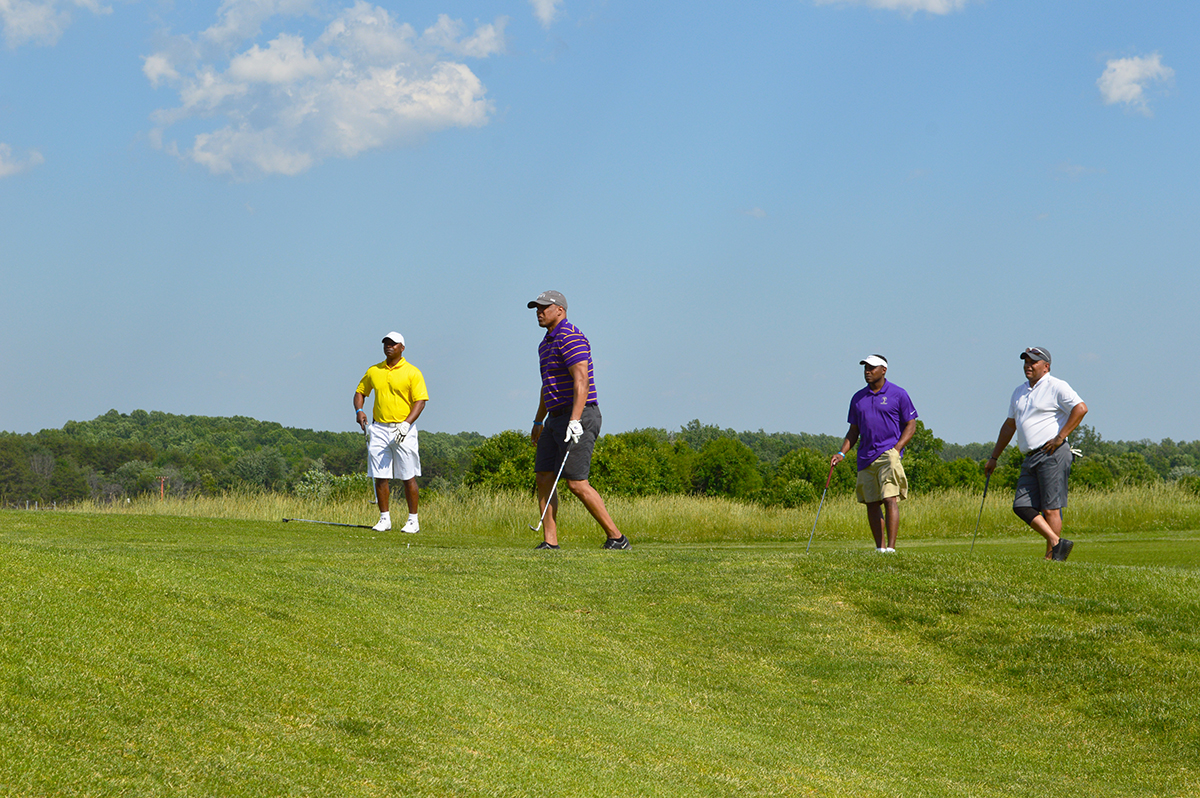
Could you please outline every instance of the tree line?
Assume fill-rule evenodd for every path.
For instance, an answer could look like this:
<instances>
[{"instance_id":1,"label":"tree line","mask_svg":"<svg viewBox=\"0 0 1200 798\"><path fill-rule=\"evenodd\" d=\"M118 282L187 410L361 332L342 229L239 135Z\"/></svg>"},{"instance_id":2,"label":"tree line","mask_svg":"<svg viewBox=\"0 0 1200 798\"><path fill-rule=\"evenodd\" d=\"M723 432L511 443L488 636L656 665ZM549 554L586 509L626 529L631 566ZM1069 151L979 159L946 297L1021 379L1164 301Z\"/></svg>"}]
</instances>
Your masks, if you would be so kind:
<instances>
[{"instance_id":1,"label":"tree line","mask_svg":"<svg viewBox=\"0 0 1200 798\"><path fill-rule=\"evenodd\" d=\"M106 501L164 490L174 495L217 494L232 490L283 491L327 495L332 485L365 472L365 438L358 432L312 431L244 417L185 416L139 410L126 414L111 410L98 418L32 434L0 433L0 503ZM841 436L803 433L734 431L694 420L675 431L648 428L602 436L596 445L590 479L602 492L613 495L694 494L754 501L770 506L796 506L819 499L829 472L829 457L841 443ZM488 437L475 433L420 432L424 490L497 489L533 492L533 449L526 431L510 430ZM1084 454L1073 466L1072 485L1104 490L1120 485L1180 480L1200 494L1200 442L1104 441L1095 429L1081 424L1071 443ZM982 463L991 453L992 443L947 444L918 420L918 430L903 458L913 494L951 488L983 489ZM1014 447L1009 447L992 479L998 486L1015 487L1021 457ZM833 470L829 493L853 493L856 474L852 460Z\"/></svg>"}]
</instances>

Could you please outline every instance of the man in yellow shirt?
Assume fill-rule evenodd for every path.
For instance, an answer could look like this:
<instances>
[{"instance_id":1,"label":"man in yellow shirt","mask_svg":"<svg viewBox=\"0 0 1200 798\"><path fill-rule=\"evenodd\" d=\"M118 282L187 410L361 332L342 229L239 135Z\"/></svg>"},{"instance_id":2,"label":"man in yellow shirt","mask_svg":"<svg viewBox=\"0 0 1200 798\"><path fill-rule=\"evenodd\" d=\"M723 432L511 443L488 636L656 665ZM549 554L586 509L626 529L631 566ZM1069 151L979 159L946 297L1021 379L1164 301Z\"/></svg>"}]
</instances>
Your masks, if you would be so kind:
<instances>
[{"instance_id":1,"label":"man in yellow shirt","mask_svg":"<svg viewBox=\"0 0 1200 798\"><path fill-rule=\"evenodd\" d=\"M380 519L372 529L383 532L391 529L390 506L390 478L403 481L409 516L401 531L405 533L419 533L417 477L421 475L416 422L429 398L422 373L402 357L405 347L403 335L393 331L383 338L385 361L370 367L357 387L353 400L357 421L367 434L369 473L374 479ZM364 407L365 399L374 391L376 396L370 425Z\"/></svg>"}]
</instances>

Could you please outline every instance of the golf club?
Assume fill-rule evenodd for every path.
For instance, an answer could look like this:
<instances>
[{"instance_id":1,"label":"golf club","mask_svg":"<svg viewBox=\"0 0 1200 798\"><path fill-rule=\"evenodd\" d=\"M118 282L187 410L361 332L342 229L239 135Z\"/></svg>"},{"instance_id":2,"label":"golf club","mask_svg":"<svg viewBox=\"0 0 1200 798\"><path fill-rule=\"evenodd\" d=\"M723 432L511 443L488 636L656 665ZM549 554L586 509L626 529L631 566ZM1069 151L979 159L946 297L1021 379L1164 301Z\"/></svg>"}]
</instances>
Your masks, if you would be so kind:
<instances>
[{"instance_id":1,"label":"golf club","mask_svg":"<svg viewBox=\"0 0 1200 798\"><path fill-rule=\"evenodd\" d=\"M810 536L809 542L806 548L806 554L809 552L821 510L826 493L830 484L835 463L831 463L827 478L819 505L818 510Z\"/></svg>"},{"instance_id":2,"label":"golf club","mask_svg":"<svg viewBox=\"0 0 1200 798\"><path fill-rule=\"evenodd\" d=\"M293 518L282 518L283 523L292 521L299 522L320 524L347 527L369 529L373 529L373 527L366 525L352 524L326 521L309 519Z\"/></svg>"},{"instance_id":3,"label":"golf club","mask_svg":"<svg viewBox=\"0 0 1200 798\"><path fill-rule=\"evenodd\" d=\"M983 492L983 499L981 502L981 508L977 519L977 523L972 541L971 552L973 555L973 548L975 544L975 540L977 536L986 497L991 474L987 474L985 478L985 486Z\"/></svg>"},{"instance_id":4,"label":"golf club","mask_svg":"<svg viewBox=\"0 0 1200 798\"><path fill-rule=\"evenodd\" d=\"M537 526L530 525L529 528L536 532L540 531L543 525L546 513L551 505L558 482L561 478L562 473L570 453L570 445L568 447L556 476L555 481L547 498L546 504L542 512Z\"/></svg>"}]
</instances>

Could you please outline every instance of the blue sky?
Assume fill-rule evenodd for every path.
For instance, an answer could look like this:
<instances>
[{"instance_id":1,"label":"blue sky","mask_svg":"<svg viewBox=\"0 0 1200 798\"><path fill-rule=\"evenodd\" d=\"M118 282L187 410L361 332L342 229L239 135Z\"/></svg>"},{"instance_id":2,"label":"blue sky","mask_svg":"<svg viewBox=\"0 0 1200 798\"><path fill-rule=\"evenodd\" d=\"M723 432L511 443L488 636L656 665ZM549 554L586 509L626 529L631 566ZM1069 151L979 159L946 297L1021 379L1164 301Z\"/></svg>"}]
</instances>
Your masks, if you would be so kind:
<instances>
[{"instance_id":1,"label":"blue sky","mask_svg":"<svg viewBox=\"0 0 1200 798\"><path fill-rule=\"evenodd\" d=\"M400 330L432 393L421 427L438 431L526 429L537 405L537 325L525 302L547 287L566 293L570 318L592 339L605 431L680 426L695 418L727 428L841 434L865 354L882 352L928 426L947 442L993 441L1020 375L1019 351L1033 344L1051 349L1054 374L1070 381L1091 408L1087 420L1105 439L1200 439L1189 364L1198 348L1195 302L1200 293L1200 161L1197 156L1200 3L1187 2L868 0L704 4L615 0L419 0L402 4L311 0L229 0L217 5L125 0L0 0L0 335L0 429L27 432L134 408L197 415L243 415L311 429L353 430L351 393L389 330Z\"/></svg>"}]
</instances>

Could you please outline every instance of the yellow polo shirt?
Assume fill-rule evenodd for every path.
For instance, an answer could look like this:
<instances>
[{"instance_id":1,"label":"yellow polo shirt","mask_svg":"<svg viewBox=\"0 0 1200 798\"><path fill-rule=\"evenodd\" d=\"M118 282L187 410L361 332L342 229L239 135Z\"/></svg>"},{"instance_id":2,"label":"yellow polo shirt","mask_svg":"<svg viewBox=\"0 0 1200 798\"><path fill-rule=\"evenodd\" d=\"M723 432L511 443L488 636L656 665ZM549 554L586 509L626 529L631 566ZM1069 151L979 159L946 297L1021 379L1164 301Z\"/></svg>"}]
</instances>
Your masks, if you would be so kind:
<instances>
[{"instance_id":1,"label":"yellow polo shirt","mask_svg":"<svg viewBox=\"0 0 1200 798\"><path fill-rule=\"evenodd\" d=\"M374 421L380 423L397 423L405 420L413 404L429 398L423 375L417 368L401 358L395 367L389 367L386 361L370 367L357 387L356 392L368 397L374 391L376 395L372 415Z\"/></svg>"}]
</instances>

